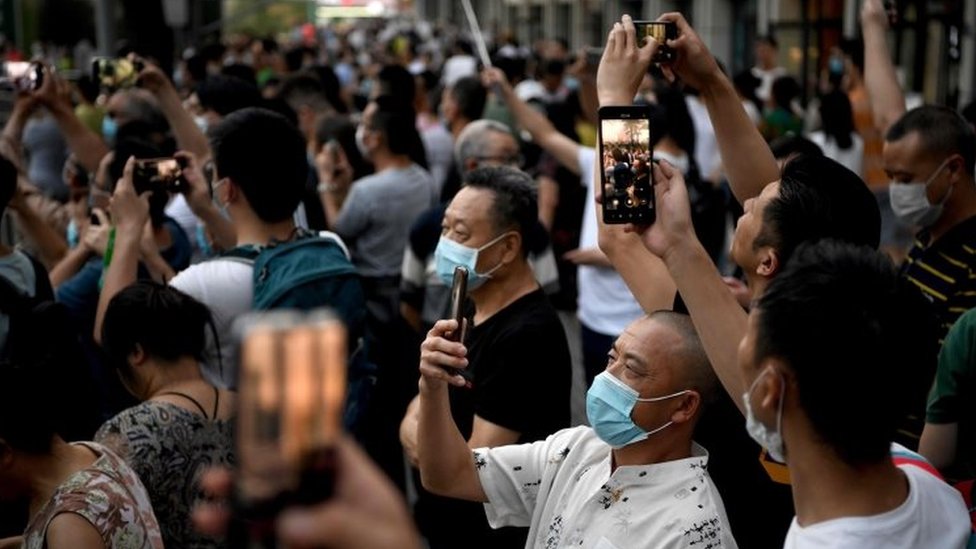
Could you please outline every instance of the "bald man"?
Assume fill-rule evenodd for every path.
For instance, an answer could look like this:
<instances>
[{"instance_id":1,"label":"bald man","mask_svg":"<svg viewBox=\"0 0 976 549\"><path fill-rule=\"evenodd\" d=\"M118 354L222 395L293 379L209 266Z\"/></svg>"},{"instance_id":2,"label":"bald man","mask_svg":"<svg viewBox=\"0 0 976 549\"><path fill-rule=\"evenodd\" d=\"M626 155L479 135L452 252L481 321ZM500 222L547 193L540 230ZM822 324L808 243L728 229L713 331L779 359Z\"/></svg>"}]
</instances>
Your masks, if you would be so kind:
<instances>
[{"instance_id":1,"label":"bald man","mask_svg":"<svg viewBox=\"0 0 976 549\"><path fill-rule=\"evenodd\" d=\"M590 425L559 431L541 442L471 450L451 419L448 386L464 381L444 368L465 368L465 347L443 337L456 328L455 320L438 321L422 346L418 454L423 484L430 491L451 497L484 503L490 526L530 526L526 547L586 546L599 547L736 547L721 498L707 473L707 452L691 440L695 423L716 391L717 381L689 317L661 310L632 322L610 349L606 370L597 376L587 395L587 412Z\"/></svg>"}]
</instances>

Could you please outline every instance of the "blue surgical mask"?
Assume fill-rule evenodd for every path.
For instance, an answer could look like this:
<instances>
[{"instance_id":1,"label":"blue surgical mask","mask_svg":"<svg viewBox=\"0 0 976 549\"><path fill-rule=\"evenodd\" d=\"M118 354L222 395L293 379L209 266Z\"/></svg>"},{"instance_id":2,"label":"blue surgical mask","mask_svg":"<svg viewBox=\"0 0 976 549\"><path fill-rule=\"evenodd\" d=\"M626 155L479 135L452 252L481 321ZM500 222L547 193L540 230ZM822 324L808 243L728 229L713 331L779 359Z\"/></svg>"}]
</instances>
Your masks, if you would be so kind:
<instances>
[{"instance_id":1,"label":"blue surgical mask","mask_svg":"<svg viewBox=\"0 0 976 549\"><path fill-rule=\"evenodd\" d=\"M777 413L776 428L772 430L758 420L755 416L751 406L750 397L757 384L766 372L765 371L755 379L750 387L743 395L743 401L746 414L746 428L748 433L753 440L765 448L774 460L785 463L785 449L782 434L782 417L783 395L781 395ZM781 379L782 385L785 391L785 380Z\"/></svg>"},{"instance_id":2,"label":"blue surgical mask","mask_svg":"<svg viewBox=\"0 0 976 549\"><path fill-rule=\"evenodd\" d=\"M102 134L107 144L113 147L114 145L118 130L117 124L113 117L109 116L105 116L102 120Z\"/></svg>"},{"instance_id":3,"label":"blue surgical mask","mask_svg":"<svg viewBox=\"0 0 976 549\"><path fill-rule=\"evenodd\" d=\"M845 63L842 57L833 56L829 59L828 64L828 69L830 73L835 74L843 74L845 71Z\"/></svg>"},{"instance_id":4,"label":"blue surgical mask","mask_svg":"<svg viewBox=\"0 0 976 549\"><path fill-rule=\"evenodd\" d=\"M670 426L674 422L670 421L649 432L636 425L631 418L632 411L637 402L658 402L677 397L689 392L685 390L659 397L639 398L638 392L624 383L608 371L604 371L595 378L587 393L586 406L588 420L598 437L613 448L619 448L642 441Z\"/></svg>"},{"instance_id":5,"label":"blue surgical mask","mask_svg":"<svg viewBox=\"0 0 976 549\"><path fill-rule=\"evenodd\" d=\"M74 219L71 219L66 229L66 237L69 248L75 248L79 244L80 240L80 236L77 223Z\"/></svg>"},{"instance_id":6,"label":"blue surgical mask","mask_svg":"<svg viewBox=\"0 0 976 549\"><path fill-rule=\"evenodd\" d=\"M485 273L477 273L476 268L479 253L498 242L509 233L504 233L479 248L472 248L456 242L442 235L435 251L435 262L436 272L445 285L449 286L453 284L454 271L457 266L465 267L468 272L467 290L473 290L483 285L502 264L500 263Z\"/></svg>"}]
</instances>

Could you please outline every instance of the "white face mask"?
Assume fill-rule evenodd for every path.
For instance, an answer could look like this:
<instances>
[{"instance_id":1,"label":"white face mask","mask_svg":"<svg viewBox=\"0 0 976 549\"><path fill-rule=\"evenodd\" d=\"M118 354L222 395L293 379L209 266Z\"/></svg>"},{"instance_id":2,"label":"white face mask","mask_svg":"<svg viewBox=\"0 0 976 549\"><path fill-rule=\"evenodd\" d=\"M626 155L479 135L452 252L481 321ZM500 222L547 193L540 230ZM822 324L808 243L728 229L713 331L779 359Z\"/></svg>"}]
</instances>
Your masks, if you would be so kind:
<instances>
[{"instance_id":1,"label":"white face mask","mask_svg":"<svg viewBox=\"0 0 976 549\"><path fill-rule=\"evenodd\" d=\"M908 225L923 227L928 227L941 217L944 205L951 193L951 186L938 204L930 204L927 195L927 188L948 163L949 159L945 159L926 181L909 183L891 182L889 187L890 201L893 211L900 221Z\"/></svg>"},{"instance_id":2,"label":"white face mask","mask_svg":"<svg viewBox=\"0 0 976 549\"><path fill-rule=\"evenodd\" d=\"M774 460L785 463L785 453L782 435L782 411L784 394L781 394L777 415L775 431L771 430L756 418L751 406L750 397L757 384L767 371L763 371L743 395L743 401L746 413L746 429L751 438L766 449ZM781 379L782 388L785 393L785 380Z\"/></svg>"}]
</instances>

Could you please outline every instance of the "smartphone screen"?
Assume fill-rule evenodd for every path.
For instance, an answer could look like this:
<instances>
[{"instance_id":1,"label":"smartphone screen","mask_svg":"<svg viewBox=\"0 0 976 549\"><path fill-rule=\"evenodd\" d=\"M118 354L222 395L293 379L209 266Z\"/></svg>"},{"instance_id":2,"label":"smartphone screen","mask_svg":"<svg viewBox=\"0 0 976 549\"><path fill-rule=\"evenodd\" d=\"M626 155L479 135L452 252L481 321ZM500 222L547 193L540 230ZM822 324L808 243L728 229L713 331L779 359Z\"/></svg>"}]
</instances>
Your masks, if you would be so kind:
<instances>
[{"instance_id":1,"label":"smartphone screen","mask_svg":"<svg viewBox=\"0 0 976 549\"><path fill-rule=\"evenodd\" d=\"M672 22L644 21L634 21L640 46L644 46L644 37L652 37L660 44L653 59L654 63L670 62L674 61L676 57L676 52L671 48L666 45L667 40L678 38L677 28L676 24Z\"/></svg>"},{"instance_id":2,"label":"smartphone screen","mask_svg":"<svg viewBox=\"0 0 976 549\"><path fill-rule=\"evenodd\" d=\"M237 424L235 433L238 462L235 491L235 504L244 526L234 537L260 543L273 538L274 517L286 506L296 504L305 505L325 500L331 496L334 473L334 446L341 433L346 391L346 331L342 323L331 313L316 312L308 313L253 313L243 318L238 328L242 337Z\"/></svg>"},{"instance_id":3,"label":"smartphone screen","mask_svg":"<svg viewBox=\"0 0 976 549\"><path fill-rule=\"evenodd\" d=\"M148 190L156 191L160 190L172 192L182 192L185 186L185 181L182 170L184 166L180 159L174 158L149 159L137 160L133 176L134 187L139 194Z\"/></svg>"},{"instance_id":4,"label":"smartphone screen","mask_svg":"<svg viewBox=\"0 0 976 549\"><path fill-rule=\"evenodd\" d=\"M619 107L604 107L600 109L600 154L603 220L608 224L622 224L626 223L653 224L655 217L655 209L652 179L653 152L650 143L650 125L648 108L643 106L623 106Z\"/></svg>"},{"instance_id":5,"label":"smartphone screen","mask_svg":"<svg viewBox=\"0 0 976 549\"><path fill-rule=\"evenodd\" d=\"M114 58L95 58L92 62L92 77L95 82L99 83L102 87L114 89L134 86L137 82L139 73L142 67L138 63L126 58L112 59Z\"/></svg>"},{"instance_id":6,"label":"smartphone screen","mask_svg":"<svg viewBox=\"0 0 976 549\"><path fill-rule=\"evenodd\" d=\"M42 83L43 73L43 69L40 64L32 62L5 62L3 66L3 80L9 85L20 91L34 91L38 89Z\"/></svg>"}]
</instances>

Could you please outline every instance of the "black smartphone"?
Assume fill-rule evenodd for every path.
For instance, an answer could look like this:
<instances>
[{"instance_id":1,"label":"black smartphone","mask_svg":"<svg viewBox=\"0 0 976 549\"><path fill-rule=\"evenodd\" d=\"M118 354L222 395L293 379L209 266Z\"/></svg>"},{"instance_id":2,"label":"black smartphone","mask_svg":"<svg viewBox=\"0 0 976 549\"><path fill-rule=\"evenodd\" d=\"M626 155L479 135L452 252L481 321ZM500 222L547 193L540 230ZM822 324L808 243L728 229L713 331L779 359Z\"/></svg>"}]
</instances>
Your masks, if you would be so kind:
<instances>
[{"instance_id":1,"label":"black smartphone","mask_svg":"<svg viewBox=\"0 0 976 549\"><path fill-rule=\"evenodd\" d=\"M655 221L655 206L653 188L653 153L650 142L650 109L646 106L635 105L629 106L600 107L599 147L602 191L602 211L604 222L608 224L620 224L631 223L649 225Z\"/></svg>"},{"instance_id":2,"label":"black smartphone","mask_svg":"<svg viewBox=\"0 0 976 549\"><path fill-rule=\"evenodd\" d=\"M40 88L43 83L44 74L43 67L40 63L32 62L5 62L3 66L3 80L20 92L30 92L35 91Z\"/></svg>"},{"instance_id":3,"label":"black smartphone","mask_svg":"<svg viewBox=\"0 0 976 549\"><path fill-rule=\"evenodd\" d=\"M465 301L467 297L467 291L468 269L462 266L456 266L454 272L451 294L451 316L458 324L458 328L448 336L449 340L463 343L466 335L465 306ZM450 368L445 368L453 375L461 375L466 381L469 389L471 385L471 379L470 374L467 370Z\"/></svg>"},{"instance_id":4,"label":"black smartphone","mask_svg":"<svg viewBox=\"0 0 976 549\"><path fill-rule=\"evenodd\" d=\"M139 73L145 68L141 61L124 58L117 58L95 57L92 62L92 79L104 88L115 89L131 87L137 84Z\"/></svg>"},{"instance_id":5,"label":"black smartphone","mask_svg":"<svg viewBox=\"0 0 976 549\"><path fill-rule=\"evenodd\" d=\"M235 437L238 462L233 499L233 519L228 541L229 547L276 548L274 523L278 514L289 506L314 504L332 497L335 477L335 445L341 433L347 383L346 330L339 318L327 310L309 313L283 312L250 313L235 326L241 338L238 404Z\"/></svg>"},{"instance_id":6,"label":"black smartphone","mask_svg":"<svg viewBox=\"0 0 976 549\"><path fill-rule=\"evenodd\" d=\"M660 44L652 60L654 63L668 63L673 62L676 58L676 51L667 45L667 40L678 38L678 30L676 24L672 22L644 21L635 21L636 33L638 40L638 45L642 48L646 37L652 37Z\"/></svg>"},{"instance_id":7,"label":"black smartphone","mask_svg":"<svg viewBox=\"0 0 976 549\"><path fill-rule=\"evenodd\" d=\"M183 170L186 166L184 158L164 158L142 159L136 161L133 173L133 185L137 193L141 194L146 191L164 191L176 193L181 193L187 189L188 184L183 174Z\"/></svg>"}]
</instances>

